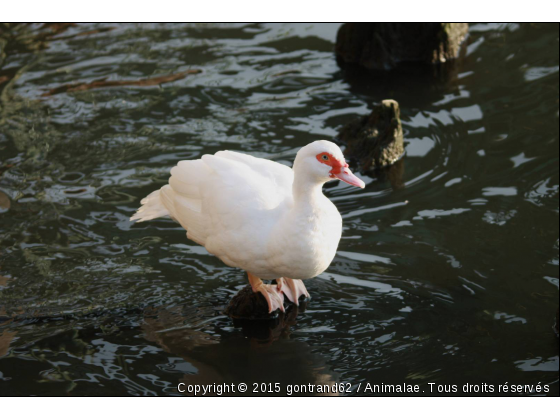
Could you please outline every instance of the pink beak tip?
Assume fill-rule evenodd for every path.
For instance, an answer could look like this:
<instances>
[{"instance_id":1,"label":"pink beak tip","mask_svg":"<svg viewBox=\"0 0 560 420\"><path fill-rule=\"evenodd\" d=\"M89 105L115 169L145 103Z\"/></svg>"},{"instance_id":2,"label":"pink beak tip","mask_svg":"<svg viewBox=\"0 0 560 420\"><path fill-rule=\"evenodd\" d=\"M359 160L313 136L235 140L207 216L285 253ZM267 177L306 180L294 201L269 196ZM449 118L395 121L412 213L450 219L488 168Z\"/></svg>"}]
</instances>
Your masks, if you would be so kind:
<instances>
[{"instance_id":1,"label":"pink beak tip","mask_svg":"<svg viewBox=\"0 0 560 420\"><path fill-rule=\"evenodd\" d=\"M365 188L365 184L363 180L362 180L356 176L348 169L344 169L344 171L340 173L335 175L337 178L351 185L361 188Z\"/></svg>"}]
</instances>

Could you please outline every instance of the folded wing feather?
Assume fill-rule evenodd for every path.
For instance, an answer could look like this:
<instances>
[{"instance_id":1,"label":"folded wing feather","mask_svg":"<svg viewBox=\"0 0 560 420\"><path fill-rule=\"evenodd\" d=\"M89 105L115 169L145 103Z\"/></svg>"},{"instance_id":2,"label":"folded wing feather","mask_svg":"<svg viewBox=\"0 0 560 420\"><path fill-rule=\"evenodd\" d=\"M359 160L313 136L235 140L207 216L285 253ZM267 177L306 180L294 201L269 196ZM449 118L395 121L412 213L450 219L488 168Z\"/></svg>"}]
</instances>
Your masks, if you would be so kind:
<instances>
[{"instance_id":1,"label":"folded wing feather","mask_svg":"<svg viewBox=\"0 0 560 420\"><path fill-rule=\"evenodd\" d=\"M206 155L198 160L182 161L172 169L169 184L161 189L161 199L170 216L179 222L187 231L187 237L204 246L213 237L220 238L220 243L224 243L225 238L235 238L237 243L240 239L237 235L253 223L257 223L261 212L273 209L283 202L290 201L293 178L293 171L287 166L270 161L230 151L222 151L212 155Z\"/></svg>"}]
</instances>

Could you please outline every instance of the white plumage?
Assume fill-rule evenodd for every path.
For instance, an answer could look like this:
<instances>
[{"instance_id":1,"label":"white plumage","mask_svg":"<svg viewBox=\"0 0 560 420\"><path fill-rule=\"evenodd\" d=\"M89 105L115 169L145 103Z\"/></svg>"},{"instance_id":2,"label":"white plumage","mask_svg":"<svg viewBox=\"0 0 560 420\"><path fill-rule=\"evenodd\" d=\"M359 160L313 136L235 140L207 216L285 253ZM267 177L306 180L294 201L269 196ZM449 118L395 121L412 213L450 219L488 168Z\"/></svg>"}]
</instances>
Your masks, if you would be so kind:
<instances>
[{"instance_id":1,"label":"white plumage","mask_svg":"<svg viewBox=\"0 0 560 420\"><path fill-rule=\"evenodd\" d=\"M285 292L289 298L296 294L307 294L303 283L292 285L293 279L304 279L314 277L326 269L334 257L342 231L342 219L335 206L322 193L322 185L335 177L362 188L364 183L349 171L339 147L329 141L316 141L298 151L293 169L275 162L232 151L221 151L213 155L205 155L199 160L181 161L172 169L169 183L142 200L142 207L130 218L140 222L169 215L186 229L188 238L203 246L229 266L241 268L248 272L253 290L262 292L268 300L271 311L277 307L283 309L283 305L271 304L270 296L272 287L265 287L259 279L286 279L291 281Z\"/></svg>"}]
</instances>

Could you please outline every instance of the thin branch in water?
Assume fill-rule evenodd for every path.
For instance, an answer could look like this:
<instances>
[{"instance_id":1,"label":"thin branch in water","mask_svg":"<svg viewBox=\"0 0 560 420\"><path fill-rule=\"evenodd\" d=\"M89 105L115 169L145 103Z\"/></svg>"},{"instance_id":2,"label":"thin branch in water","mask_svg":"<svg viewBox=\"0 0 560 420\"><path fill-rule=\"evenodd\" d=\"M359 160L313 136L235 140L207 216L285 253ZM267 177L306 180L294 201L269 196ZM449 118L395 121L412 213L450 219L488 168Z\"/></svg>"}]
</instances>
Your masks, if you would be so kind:
<instances>
[{"instance_id":1,"label":"thin branch in water","mask_svg":"<svg viewBox=\"0 0 560 420\"><path fill-rule=\"evenodd\" d=\"M179 80L184 78L189 75L202 73L202 70L198 69L193 69L168 75L138 80L108 81L105 79L101 79L88 83L84 83L66 84L50 90L40 95L43 97L50 96L62 93L85 91L95 89L126 86L154 86Z\"/></svg>"}]
</instances>

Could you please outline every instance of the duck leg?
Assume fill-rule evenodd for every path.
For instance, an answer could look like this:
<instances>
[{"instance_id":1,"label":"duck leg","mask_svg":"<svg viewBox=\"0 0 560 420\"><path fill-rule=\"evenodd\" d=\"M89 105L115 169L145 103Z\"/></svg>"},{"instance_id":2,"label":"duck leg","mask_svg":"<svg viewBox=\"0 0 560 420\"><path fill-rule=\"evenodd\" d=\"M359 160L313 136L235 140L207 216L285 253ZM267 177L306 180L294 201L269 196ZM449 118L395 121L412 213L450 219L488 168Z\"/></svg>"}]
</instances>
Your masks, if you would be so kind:
<instances>
[{"instance_id":1,"label":"duck leg","mask_svg":"<svg viewBox=\"0 0 560 420\"><path fill-rule=\"evenodd\" d=\"M265 298L268 304L270 314L276 309L280 309L280 311L285 312L283 301L284 300L283 295L275 285L264 284L261 279L255 276L248 272L248 276L252 289L254 293L260 292Z\"/></svg>"},{"instance_id":2,"label":"duck leg","mask_svg":"<svg viewBox=\"0 0 560 420\"><path fill-rule=\"evenodd\" d=\"M303 295L310 299L310 295L306 289L304 285L302 280L294 279L284 277L276 280L278 285L278 290L280 290L285 294L287 298L297 306L299 305L299 297Z\"/></svg>"}]
</instances>

